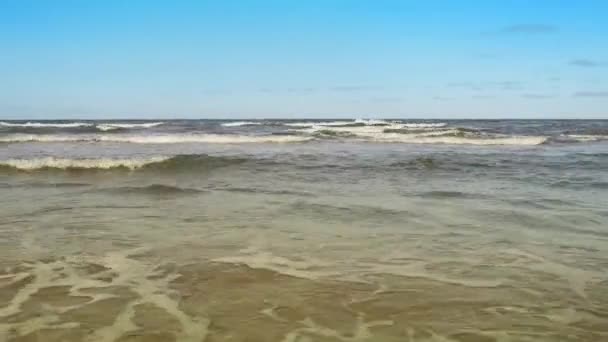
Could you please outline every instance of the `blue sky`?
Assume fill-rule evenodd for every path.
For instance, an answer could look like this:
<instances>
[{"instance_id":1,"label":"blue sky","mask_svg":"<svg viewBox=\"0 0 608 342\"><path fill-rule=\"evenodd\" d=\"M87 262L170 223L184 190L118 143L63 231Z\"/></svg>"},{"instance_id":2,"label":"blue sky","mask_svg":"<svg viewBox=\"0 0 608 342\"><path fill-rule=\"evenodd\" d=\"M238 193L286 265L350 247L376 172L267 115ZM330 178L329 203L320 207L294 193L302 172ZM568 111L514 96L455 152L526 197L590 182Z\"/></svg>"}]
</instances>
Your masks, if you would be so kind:
<instances>
[{"instance_id":1,"label":"blue sky","mask_svg":"<svg viewBox=\"0 0 608 342\"><path fill-rule=\"evenodd\" d=\"M0 0L0 119L87 118L286 118L309 117L497 118L608 118L608 1L600 0L463 0L385 1L379 0L235 1L137 1L62 1Z\"/></svg>"}]
</instances>

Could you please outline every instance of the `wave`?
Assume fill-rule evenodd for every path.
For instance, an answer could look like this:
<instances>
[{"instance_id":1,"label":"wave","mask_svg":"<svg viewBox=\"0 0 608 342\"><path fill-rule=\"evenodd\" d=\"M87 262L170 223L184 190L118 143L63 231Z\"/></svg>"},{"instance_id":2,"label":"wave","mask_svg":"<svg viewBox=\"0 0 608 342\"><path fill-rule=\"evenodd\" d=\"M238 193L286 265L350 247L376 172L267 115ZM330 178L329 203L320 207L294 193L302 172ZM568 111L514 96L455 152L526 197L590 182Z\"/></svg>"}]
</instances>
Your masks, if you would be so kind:
<instances>
[{"instance_id":1,"label":"wave","mask_svg":"<svg viewBox=\"0 0 608 342\"><path fill-rule=\"evenodd\" d=\"M20 128L25 129L37 129L56 128L60 129L81 128L92 128L101 131L107 131L123 129L137 129L150 128L166 124L163 122L133 123L96 123L74 122L65 123L35 122L18 123L10 122L0 122L0 127L4 127L18 129Z\"/></svg>"},{"instance_id":2,"label":"wave","mask_svg":"<svg viewBox=\"0 0 608 342\"><path fill-rule=\"evenodd\" d=\"M355 119L357 120L341 121L331 121L309 122L302 122L288 123L284 123L285 126L294 127L300 127L304 128L309 127L350 127L373 126L385 126L393 124L384 120L370 119Z\"/></svg>"},{"instance_id":3,"label":"wave","mask_svg":"<svg viewBox=\"0 0 608 342\"><path fill-rule=\"evenodd\" d=\"M259 122L243 121L240 121L236 122L230 122L222 123L221 126L226 127L233 127L248 126L252 126L261 125L261 123Z\"/></svg>"},{"instance_id":4,"label":"wave","mask_svg":"<svg viewBox=\"0 0 608 342\"><path fill-rule=\"evenodd\" d=\"M307 141L313 139L312 137L289 135L267 135L261 136L245 135L213 134L175 134L153 135L102 135L98 134L90 135L47 135L25 134L11 134L13 135L0 136L0 142L9 143L40 142L112 142L127 143L150 144L168 144L191 143L228 144L255 143L278 143L301 142Z\"/></svg>"},{"instance_id":5,"label":"wave","mask_svg":"<svg viewBox=\"0 0 608 342\"><path fill-rule=\"evenodd\" d=\"M405 124L401 124L401 126L408 128L439 128L447 126L447 123L403 123Z\"/></svg>"},{"instance_id":6,"label":"wave","mask_svg":"<svg viewBox=\"0 0 608 342\"><path fill-rule=\"evenodd\" d=\"M156 157L145 159L114 159L106 158L84 159L77 159L46 157L45 158L27 159L12 159L0 161L0 167L6 167L19 170L63 169L69 170L70 169L110 169L121 168L133 170L149 164L161 162L170 159L166 157Z\"/></svg>"},{"instance_id":7,"label":"wave","mask_svg":"<svg viewBox=\"0 0 608 342\"><path fill-rule=\"evenodd\" d=\"M167 170L171 171L182 170L205 170L241 164L246 162L250 159L225 156L195 155L178 155L176 156L156 156L145 158L83 158L79 159L48 157L31 159L12 159L0 161L0 170L5 169L21 171L58 170L128 170L132 171L137 170Z\"/></svg>"},{"instance_id":8,"label":"wave","mask_svg":"<svg viewBox=\"0 0 608 342\"><path fill-rule=\"evenodd\" d=\"M608 140L608 135L579 135L571 134L569 135L564 135L561 137L566 139L565 140L580 142L588 142L597 141Z\"/></svg>"},{"instance_id":9,"label":"wave","mask_svg":"<svg viewBox=\"0 0 608 342\"><path fill-rule=\"evenodd\" d=\"M330 127L314 127L299 129L296 131L321 137L358 139L363 141L391 143L426 144L478 145L539 145L544 143L550 138L547 136L523 136L492 134L483 133L473 130L461 128L454 128L434 126L426 127L415 127L411 130L405 126L409 124L392 123L387 126Z\"/></svg>"},{"instance_id":10,"label":"wave","mask_svg":"<svg viewBox=\"0 0 608 342\"><path fill-rule=\"evenodd\" d=\"M36 122L17 123L7 122L0 122L0 126L6 127L25 128L68 128L87 127L91 127L95 125L91 123L76 122L68 123L58 123Z\"/></svg>"},{"instance_id":11,"label":"wave","mask_svg":"<svg viewBox=\"0 0 608 342\"><path fill-rule=\"evenodd\" d=\"M463 145L540 145L545 143L548 139L548 137L542 136L493 136L481 137L439 136L410 136L392 133L387 133L381 136L376 136L372 137L372 141L383 142L405 143L418 144L440 144Z\"/></svg>"},{"instance_id":12,"label":"wave","mask_svg":"<svg viewBox=\"0 0 608 342\"><path fill-rule=\"evenodd\" d=\"M164 122L153 122L149 123L106 123L96 124L96 128L102 131L107 131L121 129L128 129L149 128L156 127L165 124Z\"/></svg>"}]
</instances>

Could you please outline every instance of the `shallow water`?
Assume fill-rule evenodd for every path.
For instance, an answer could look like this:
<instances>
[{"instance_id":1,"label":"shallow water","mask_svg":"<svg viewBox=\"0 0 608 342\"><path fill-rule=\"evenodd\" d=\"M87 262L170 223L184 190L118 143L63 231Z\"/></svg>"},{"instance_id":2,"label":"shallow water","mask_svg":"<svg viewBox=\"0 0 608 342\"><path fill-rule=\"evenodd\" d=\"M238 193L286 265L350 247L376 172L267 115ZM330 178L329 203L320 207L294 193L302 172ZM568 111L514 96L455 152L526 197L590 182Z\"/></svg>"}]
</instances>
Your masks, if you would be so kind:
<instances>
[{"instance_id":1,"label":"shallow water","mask_svg":"<svg viewBox=\"0 0 608 342\"><path fill-rule=\"evenodd\" d=\"M597 341L608 340L608 143L604 139L605 121L470 121L458 122L407 121L387 124L416 132L393 132L375 122L261 122L247 123L203 122L123 122L46 122L38 123L12 122L0 128L0 184L0 341ZM18 135L36 139L12 139Z\"/></svg>"}]
</instances>

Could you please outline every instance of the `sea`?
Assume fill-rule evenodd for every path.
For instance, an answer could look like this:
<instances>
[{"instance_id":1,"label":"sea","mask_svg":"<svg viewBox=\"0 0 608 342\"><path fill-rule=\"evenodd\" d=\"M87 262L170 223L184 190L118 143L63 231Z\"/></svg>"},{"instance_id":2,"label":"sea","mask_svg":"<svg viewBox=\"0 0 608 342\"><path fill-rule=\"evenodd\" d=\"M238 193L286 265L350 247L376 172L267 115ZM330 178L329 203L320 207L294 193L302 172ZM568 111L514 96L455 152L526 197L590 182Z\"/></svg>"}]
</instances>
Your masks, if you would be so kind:
<instances>
[{"instance_id":1,"label":"sea","mask_svg":"<svg viewBox=\"0 0 608 342\"><path fill-rule=\"evenodd\" d=\"M70 342L75 341L301 342L358 341L417 342L608 341L608 120L391 120L367 119L299 120L128 120L0 121L0 341Z\"/></svg>"}]
</instances>

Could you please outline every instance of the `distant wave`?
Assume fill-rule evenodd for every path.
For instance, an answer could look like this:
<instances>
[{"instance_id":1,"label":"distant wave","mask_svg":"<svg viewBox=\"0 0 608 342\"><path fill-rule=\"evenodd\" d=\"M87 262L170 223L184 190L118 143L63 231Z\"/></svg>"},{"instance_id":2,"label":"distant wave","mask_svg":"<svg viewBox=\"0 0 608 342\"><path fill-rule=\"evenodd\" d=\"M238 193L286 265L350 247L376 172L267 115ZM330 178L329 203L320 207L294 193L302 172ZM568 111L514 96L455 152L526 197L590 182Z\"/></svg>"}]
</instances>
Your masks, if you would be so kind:
<instances>
[{"instance_id":1,"label":"distant wave","mask_svg":"<svg viewBox=\"0 0 608 342\"><path fill-rule=\"evenodd\" d=\"M295 127L343 127L374 126L386 126L392 124L384 120L368 119L355 119L357 120L339 121L331 121L309 122L301 122L285 123L284 126Z\"/></svg>"},{"instance_id":2,"label":"distant wave","mask_svg":"<svg viewBox=\"0 0 608 342\"><path fill-rule=\"evenodd\" d=\"M380 126L371 125L361 126L313 127L298 129L295 131L314 135L318 137L359 139L360 140L375 142L421 144L443 144L466 145L537 145L545 143L549 137L543 136L521 136L494 134L488 134L469 129L444 127L443 123L431 124L410 124L392 123L388 125Z\"/></svg>"},{"instance_id":3,"label":"distant wave","mask_svg":"<svg viewBox=\"0 0 608 342\"><path fill-rule=\"evenodd\" d=\"M37 128L66 128L87 127L91 127L95 125L91 123L76 122L68 123L55 123L37 122L15 123L4 122L0 122L0 126L6 127Z\"/></svg>"},{"instance_id":4,"label":"distant wave","mask_svg":"<svg viewBox=\"0 0 608 342\"><path fill-rule=\"evenodd\" d=\"M237 122L230 122L222 123L221 126L227 127L231 127L250 126L260 125L263 124L259 122L243 121L239 121Z\"/></svg>"},{"instance_id":5,"label":"distant wave","mask_svg":"<svg viewBox=\"0 0 608 342\"><path fill-rule=\"evenodd\" d=\"M23 171L52 170L121 170L167 170L171 171L182 170L206 170L241 164L248 161L248 159L235 157L221 156L197 155L180 155L176 156L157 156L145 158L126 158L122 159L106 158L86 158L78 159L49 157L29 159L12 159L0 161L0 169Z\"/></svg>"},{"instance_id":6,"label":"distant wave","mask_svg":"<svg viewBox=\"0 0 608 342\"><path fill-rule=\"evenodd\" d=\"M483 145L538 145L546 142L550 137L538 136L477 135L473 134L467 135L457 131L420 133L416 134L404 134L362 129L357 131L354 126L352 130L341 130L319 129L308 131L309 135L266 135L262 136L244 135L198 134L135 135L56 135L16 134L0 136L0 143L51 142L104 142L146 144L169 144L192 143L221 144L277 143L294 143L310 141L316 139L333 138L352 139L364 141L382 143L436 144Z\"/></svg>"},{"instance_id":7,"label":"distant wave","mask_svg":"<svg viewBox=\"0 0 608 342\"><path fill-rule=\"evenodd\" d=\"M194 134L135 135L102 135L98 134L88 135L66 135L57 134L53 135L19 134L11 134L13 135L0 136L0 142L11 143L36 142L114 142L127 143L150 144L167 144L190 143L229 144L252 143L279 143L302 142L307 141L312 139L312 137L289 135L270 135L256 136L250 135Z\"/></svg>"},{"instance_id":8,"label":"distant wave","mask_svg":"<svg viewBox=\"0 0 608 342\"><path fill-rule=\"evenodd\" d=\"M60 129L89 128L96 129L100 131L107 131L123 129L139 129L150 128L166 124L163 122L130 123L113 122L105 123L96 123L74 122L63 123L49 122L27 122L23 123L5 122L0 122L0 127L4 127L16 129L42 129L55 128Z\"/></svg>"},{"instance_id":9,"label":"distant wave","mask_svg":"<svg viewBox=\"0 0 608 342\"><path fill-rule=\"evenodd\" d=\"M402 127L413 128L438 128L447 126L447 123L405 123L400 125L404 126Z\"/></svg>"},{"instance_id":10,"label":"distant wave","mask_svg":"<svg viewBox=\"0 0 608 342\"><path fill-rule=\"evenodd\" d=\"M150 123L106 123L96 124L97 128L102 131L107 131L119 129L129 129L146 128L150 128L162 125L165 123L163 122L152 122Z\"/></svg>"},{"instance_id":11,"label":"distant wave","mask_svg":"<svg viewBox=\"0 0 608 342\"><path fill-rule=\"evenodd\" d=\"M392 133L387 133L383 135L371 137L372 141L385 142L410 143L415 144L443 144L466 145L539 145L545 143L549 137L539 136L504 136L472 137L446 136L410 136Z\"/></svg>"},{"instance_id":12,"label":"distant wave","mask_svg":"<svg viewBox=\"0 0 608 342\"><path fill-rule=\"evenodd\" d=\"M608 135L582 135L571 134L562 136L566 140L581 142L590 142L595 141L608 140Z\"/></svg>"}]
</instances>

